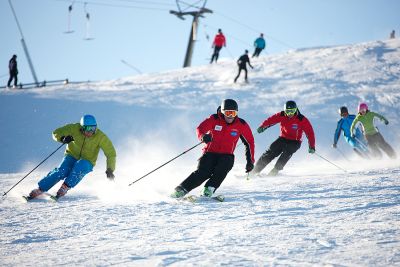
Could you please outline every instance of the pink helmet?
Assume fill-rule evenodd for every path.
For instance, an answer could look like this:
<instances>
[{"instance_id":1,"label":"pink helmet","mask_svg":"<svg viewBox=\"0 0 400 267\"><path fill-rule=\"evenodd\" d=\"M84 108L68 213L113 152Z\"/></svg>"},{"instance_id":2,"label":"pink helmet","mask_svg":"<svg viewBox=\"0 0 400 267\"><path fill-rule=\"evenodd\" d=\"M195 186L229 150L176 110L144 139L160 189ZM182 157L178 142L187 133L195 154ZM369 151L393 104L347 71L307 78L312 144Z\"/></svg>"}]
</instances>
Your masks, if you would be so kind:
<instances>
[{"instance_id":1,"label":"pink helmet","mask_svg":"<svg viewBox=\"0 0 400 267\"><path fill-rule=\"evenodd\" d=\"M358 112L360 112L362 110L368 110L368 107L366 103L363 102L359 104L358 108Z\"/></svg>"}]
</instances>

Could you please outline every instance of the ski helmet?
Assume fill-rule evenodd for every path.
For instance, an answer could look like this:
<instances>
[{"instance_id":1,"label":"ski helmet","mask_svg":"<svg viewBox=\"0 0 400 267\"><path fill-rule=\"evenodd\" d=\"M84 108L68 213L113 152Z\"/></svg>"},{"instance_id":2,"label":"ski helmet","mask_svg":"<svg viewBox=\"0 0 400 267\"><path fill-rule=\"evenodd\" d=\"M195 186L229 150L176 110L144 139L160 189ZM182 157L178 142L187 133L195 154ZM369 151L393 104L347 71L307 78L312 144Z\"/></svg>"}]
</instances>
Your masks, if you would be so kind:
<instances>
[{"instance_id":1,"label":"ski helmet","mask_svg":"<svg viewBox=\"0 0 400 267\"><path fill-rule=\"evenodd\" d=\"M238 111L238 105L236 101L232 99L226 99L224 100L223 100L221 104L221 108L222 112L226 110L233 110Z\"/></svg>"},{"instance_id":2,"label":"ski helmet","mask_svg":"<svg viewBox=\"0 0 400 267\"><path fill-rule=\"evenodd\" d=\"M85 126L97 126L97 123L95 117L93 115L89 115L87 114L83 116L80 120L80 124L82 127Z\"/></svg>"},{"instance_id":3,"label":"ski helmet","mask_svg":"<svg viewBox=\"0 0 400 267\"><path fill-rule=\"evenodd\" d=\"M339 114L341 115L347 113L348 115L348 110L346 106L343 106L339 108Z\"/></svg>"},{"instance_id":4,"label":"ski helmet","mask_svg":"<svg viewBox=\"0 0 400 267\"><path fill-rule=\"evenodd\" d=\"M362 110L368 110L368 108L367 104L363 102L364 103L360 103L358 107L358 112L360 112Z\"/></svg>"}]
</instances>

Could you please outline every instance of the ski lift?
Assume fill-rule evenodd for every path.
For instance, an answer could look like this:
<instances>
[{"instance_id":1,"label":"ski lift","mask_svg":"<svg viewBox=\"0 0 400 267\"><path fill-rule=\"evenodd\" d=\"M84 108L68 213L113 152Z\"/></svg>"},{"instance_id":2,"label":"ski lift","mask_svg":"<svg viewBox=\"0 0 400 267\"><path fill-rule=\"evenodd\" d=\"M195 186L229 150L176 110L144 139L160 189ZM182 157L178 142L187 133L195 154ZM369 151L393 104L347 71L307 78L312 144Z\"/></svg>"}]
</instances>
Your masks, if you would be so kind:
<instances>
[{"instance_id":1,"label":"ski lift","mask_svg":"<svg viewBox=\"0 0 400 267\"><path fill-rule=\"evenodd\" d=\"M86 8L87 4L87 2L85 2L84 5L84 11L86 15L86 31L84 40L94 40L94 38L90 36L90 15Z\"/></svg>"},{"instance_id":2,"label":"ski lift","mask_svg":"<svg viewBox=\"0 0 400 267\"><path fill-rule=\"evenodd\" d=\"M75 1L74 0L71 4L70 6L69 4L68 11L68 18L67 27L67 31L63 32L66 34L69 34L74 32L75 31L71 30L71 18L73 7L73 5Z\"/></svg>"}]
</instances>

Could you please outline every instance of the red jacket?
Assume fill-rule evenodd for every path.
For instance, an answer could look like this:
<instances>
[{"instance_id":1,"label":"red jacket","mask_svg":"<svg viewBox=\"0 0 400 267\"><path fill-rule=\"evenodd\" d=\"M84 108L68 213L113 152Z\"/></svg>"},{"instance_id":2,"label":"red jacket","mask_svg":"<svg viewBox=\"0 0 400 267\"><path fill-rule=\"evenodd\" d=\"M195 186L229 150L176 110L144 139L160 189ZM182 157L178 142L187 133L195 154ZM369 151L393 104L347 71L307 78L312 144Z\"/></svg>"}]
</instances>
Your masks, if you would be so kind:
<instances>
[{"instance_id":1,"label":"red jacket","mask_svg":"<svg viewBox=\"0 0 400 267\"><path fill-rule=\"evenodd\" d=\"M216 35L213 42L213 46L220 46L218 47L226 46L226 41L225 36L221 33Z\"/></svg>"},{"instance_id":2,"label":"red jacket","mask_svg":"<svg viewBox=\"0 0 400 267\"><path fill-rule=\"evenodd\" d=\"M246 148L246 158L248 162L254 163L254 138L251 130L248 124L244 120L237 117L231 124L226 123L225 118L221 115L213 114L208 118L201 123L197 128L197 134L200 141L205 133L210 133L212 136L212 141L205 145L203 149L203 153L210 152L214 153L229 154L233 154L237 144L239 137L244 144Z\"/></svg>"},{"instance_id":3,"label":"red jacket","mask_svg":"<svg viewBox=\"0 0 400 267\"><path fill-rule=\"evenodd\" d=\"M286 139L293 140L302 141L302 135L304 131L309 143L309 147L316 149L315 148L315 137L313 129L311 124L307 118L303 115L298 112L297 114L290 118L285 115L283 111L282 111L266 119L259 127L267 128L276 124L279 123L281 124L280 129L280 136Z\"/></svg>"}]
</instances>

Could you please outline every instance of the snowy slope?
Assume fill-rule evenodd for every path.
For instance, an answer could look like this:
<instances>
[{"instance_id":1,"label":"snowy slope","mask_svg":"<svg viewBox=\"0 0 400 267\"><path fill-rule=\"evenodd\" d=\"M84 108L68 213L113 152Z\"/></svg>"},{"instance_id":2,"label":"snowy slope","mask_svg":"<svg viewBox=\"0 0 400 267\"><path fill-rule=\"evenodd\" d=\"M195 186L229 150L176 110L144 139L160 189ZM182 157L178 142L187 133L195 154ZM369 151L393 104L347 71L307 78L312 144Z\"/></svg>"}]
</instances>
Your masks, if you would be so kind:
<instances>
[{"instance_id":1,"label":"snowy slope","mask_svg":"<svg viewBox=\"0 0 400 267\"><path fill-rule=\"evenodd\" d=\"M397 118L400 114L400 40L389 40L342 46L296 50L280 55L265 56L251 61L255 68L249 71L250 84L232 84L236 71L235 61L222 60L217 64L87 84L48 87L26 91L0 91L0 148L0 192L6 191L59 145L51 140L51 131L63 124L78 121L82 114L91 113L97 117L100 128L113 140L118 152L116 183L107 182L104 172L104 157L100 156L94 172L58 203L41 200L27 204L19 197L36 186L36 182L61 161L62 151L58 152L0 201L0 263L5 266L93 265L154 266L210 266L217 265L240 266L350 266L395 266L400 264L400 196L399 168L398 160L362 161L354 155L341 138L339 149L346 157L330 147L338 118L337 108L345 104L354 112L359 101L367 101L371 109L385 115L390 121L389 127L376 122L384 137L399 151L400 123ZM195 128L204 118L215 111L221 100L228 97L238 99L241 116L249 122L253 130L268 116L280 110L287 99L296 99L301 111L312 121L316 133L318 153L346 169L346 173L316 156L307 154L307 139L279 177L246 180L244 174L243 145L237 148L235 166L218 191L228 198L225 203L178 203L168 198L169 192L194 169L201 152L199 147L130 187L129 183L197 143ZM278 135L278 126L256 136L256 159Z\"/></svg>"}]
</instances>

